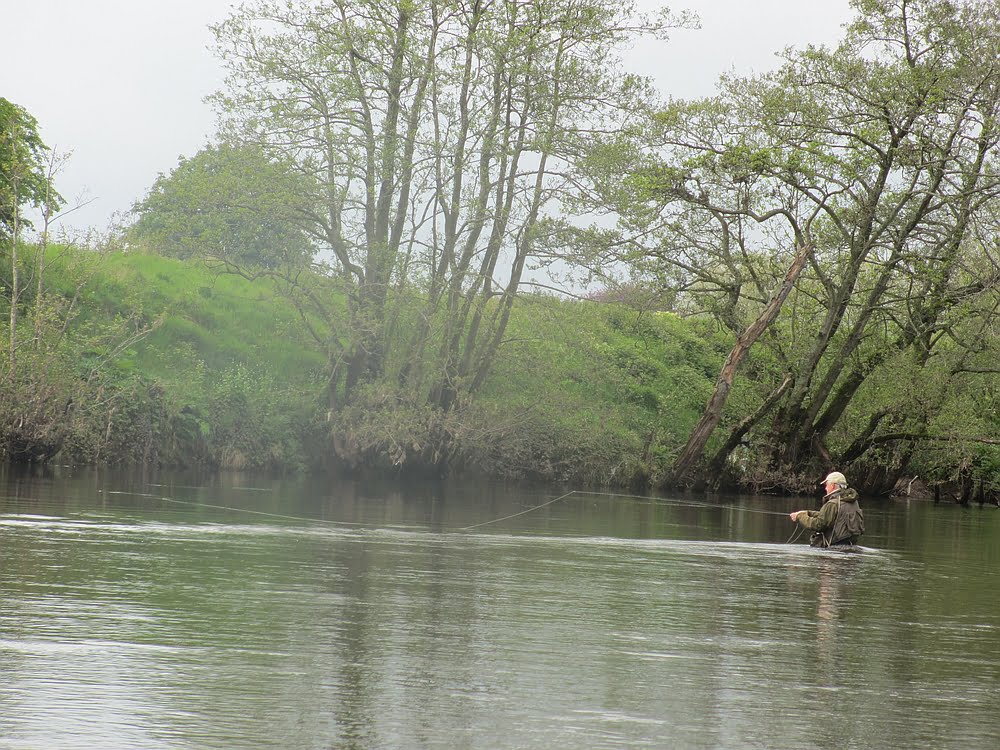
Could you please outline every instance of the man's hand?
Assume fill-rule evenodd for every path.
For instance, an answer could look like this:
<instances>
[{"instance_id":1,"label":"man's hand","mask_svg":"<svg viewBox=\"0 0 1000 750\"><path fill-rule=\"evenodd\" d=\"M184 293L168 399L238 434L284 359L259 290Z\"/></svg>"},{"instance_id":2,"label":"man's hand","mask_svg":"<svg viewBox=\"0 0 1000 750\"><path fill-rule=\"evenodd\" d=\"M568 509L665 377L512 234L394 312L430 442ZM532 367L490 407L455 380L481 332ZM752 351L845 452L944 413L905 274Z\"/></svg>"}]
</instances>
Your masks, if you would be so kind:
<instances>
[{"instance_id":1,"label":"man's hand","mask_svg":"<svg viewBox=\"0 0 1000 750\"><path fill-rule=\"evenodd\" d=\"M794 511L789 514L790 519L794 522L798 522L798 516L803 513L805 513L805 511Z\"/></svg>"}]
</instances>

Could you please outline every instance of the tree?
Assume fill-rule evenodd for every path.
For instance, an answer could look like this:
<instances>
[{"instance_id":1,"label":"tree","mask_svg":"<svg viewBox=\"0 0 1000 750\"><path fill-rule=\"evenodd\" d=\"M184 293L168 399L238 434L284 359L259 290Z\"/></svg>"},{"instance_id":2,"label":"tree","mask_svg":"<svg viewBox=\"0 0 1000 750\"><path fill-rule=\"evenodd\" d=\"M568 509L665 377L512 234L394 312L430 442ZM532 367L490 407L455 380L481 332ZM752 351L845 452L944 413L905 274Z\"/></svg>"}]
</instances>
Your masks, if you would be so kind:
<instances>
[{"instance_id":1,"label":"tree","mask_svg":"<svg viewBox=\"0 0 1000 750\"><path fill-rule=\"evenodd\" d=\"M99 441L107 441L111 433L110 417L119 401L135 402L134 395L111 385L115 373L109 373L118 356L156 327L134 316L119 316L107 324L93 323L74 329L83 289L95 271L100 252L73 253L49 245L50 231L63 202L53 183L66 157L49 149L39 136L37 121L22 108L0 98L0 245L5 255L0 281L8 316L9 334L0 350L5 355L0 362L0 456L17 461L45 461L61 450L68 436L85 428ZM62 293L50 291L46 285L47 259L59 261L59 278L65 284ZM37 243L23 243L23 228L34 227L24 214L26 207L37 210ZM105 352L98 361L84 362L81 353Z\"/></svg>"},{"instance_id":2,"label":"tree","mask_svg":"<svg viewBox=\"0 0 1000 750\"><path fill-rule=\"evenodd\" d=\"M715 387L701 418L692 431L686 444L672 466L670 481L674 483L684 482L691 467L701 461L706 443L721 419L738 367L757 340L774 321L802 271L811 253L811 248L806 246L799 249L781 285L755 320L737 337L737 341L721 368Z\"/></svg>"},{"instance_id":3,"label":"tree","mask_svg":"<svg viewBox=\"0 0 1000 750\"><path fill-rule=\"evenodd\" d=\"M589 161L603 198L619 205L623 218L616 232L592 233L604 248L626 247L643 270L651 269L684 292L695 310L709 311L738 336L777 286L789 251L807 245L816 249L792 293L793 309L783 313L760 340L767 348L767 375L759 379L761 405L750 424L741 420L720 446L728 452L748 433L758 456L755 482L795 485L794 475L809 476L847 457L858 459L856 438L893 433L894 410L849 426L842 423L850 405L871 375L897 353L913 350L927 357L973 300L996 290L1000 274L983 247L983 223L991 221L1000 191L997 158L1000 106L1000 26L996 3L971 0L855 0L856 18L838 49L812 48L784 53L785 63L777 72L748 79L724 78L714 99L675 103L652 114L648 131L628 133ZM644 150L642 137L653 138L655 151ZM844 451L828 444L833 433ZM632 169L621 170L627 156Z\"/></svg>"},{"instance_id":4,"label":"tree","mask_svg":"<svg viewBox=\"0 0 1000 750\"><path fill-rule=\"evenodd\" d=\"M636 34L660 34L677 22L664 13L648 19L635 13L633 4L598 0L437 0L419 4L404 0L329 0L312 3L252 1L215 29L219 52L229 71L226 89L215 98L227 138L256 145L267 154L290 160L316 187L303 225L325 252L324 284L299 276L286 279L303 307L304 317L331 358L328 399L331 416L353 402L364 384L380 383L397 394L388 401L420 404L446 413L480 388L504 339L508 317L530 264L540 251L539 234L543 219L574 187L568 173L588 144L628 123L649 91L647 83L622 73L615 51Z\"/></svg>"},{"instance_id":5,"label":"tree","mask_svg":"<svg viewBox=\"0 0 1000 750\"><path fill-rule=\"evenodd\" d=\"M21 302L22 290L19 246L22 228L32 225L22 214L23 207L27 205L42 209L46 233L53 213L59 208L63 198L53 188L53 168L55 163L49 155L50 151L39 136L37 120L23 108L0 97L0 237L9 253L9 262L4 270L9 273L5 294L9 305L8 372L8 377L14 377L17 365L19 309Z\"/></svg>"},{"instance_id":6,"label":"tree","mask_svg":"<svg viewBox=\"0 0 1000 750\"><path fill-rule=\"evenodd\" d=\"M15 226L30 226L21 213L21 209L27 205L38 207L48 205L57 210L62 199L52 188L48 167L50 150L39 136L37 120L22 107L0 96L0 230L8 238L14 234Z\"/></svg>"},{"instance_id":7,"label":"tree","mask_svg":"<svg viewBox=\"0 0 1000 750\"><path fill-rule=\"evenodd\" d=\"M133 208L139 219L129 230L129 239L165 255L183 258L195 256L220 259L255 267L300 266L313 254L310 240L298 223L302 196L309 192L300 175L264 155L258 147L222 144L205 148L189 159L182 158L170 175L160 175L147 196Z\"/></svg>"}]
</instances>

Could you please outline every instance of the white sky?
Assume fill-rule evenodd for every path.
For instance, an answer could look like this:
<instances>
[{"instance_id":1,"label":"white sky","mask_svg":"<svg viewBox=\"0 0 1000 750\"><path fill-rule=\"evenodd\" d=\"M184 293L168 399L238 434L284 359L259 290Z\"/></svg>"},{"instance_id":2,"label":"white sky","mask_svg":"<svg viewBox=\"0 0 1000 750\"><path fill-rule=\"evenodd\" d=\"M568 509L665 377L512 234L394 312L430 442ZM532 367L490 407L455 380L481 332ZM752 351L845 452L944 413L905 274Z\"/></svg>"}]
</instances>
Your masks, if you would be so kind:
<instances>
[{"instance_id":1,"label":"white sky","mask_svg":"<svg viewBox=\"0 0 1000 750\"><path fill-rule=\"evenodd\" d=\"M224 19L236 3L231 0L0 0L5 61L0 66L0 95L26 108L39 122L42 138L51 148L73 153L56 186L70 205L91 201L63 219L62 227L73 232L90 226L104 230L116 213L125 212L148 190L158 173L171 171L180 155L193 156L214 134L214 115L203 98L221 86L221 68L208 49L213 39L206 25ZM674 32L669 42L641 42L625 57L628 68L654 77L665 97L693 98L712 94L719 75L730 69L742 74L766 71L776 66L775 53L788 45L836 44L850 15L848 0L681 0L665 3L669 8L693 10L701 16L701 30ZM638 0L641 7L657 7L655 0Z\"/></svg>"}]
</instances>

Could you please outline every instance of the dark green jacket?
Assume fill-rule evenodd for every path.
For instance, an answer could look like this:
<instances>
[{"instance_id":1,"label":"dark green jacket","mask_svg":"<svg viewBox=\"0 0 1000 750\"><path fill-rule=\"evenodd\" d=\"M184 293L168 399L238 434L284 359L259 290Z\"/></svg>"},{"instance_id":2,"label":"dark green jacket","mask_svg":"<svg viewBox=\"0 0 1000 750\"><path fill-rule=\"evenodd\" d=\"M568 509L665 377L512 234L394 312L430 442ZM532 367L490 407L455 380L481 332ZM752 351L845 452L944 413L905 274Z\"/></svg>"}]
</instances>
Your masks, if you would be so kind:
<instances>
[{"instance_id":1,"label":"dark green jacket","mask_svg":"<svg viewBox=\"0 0 1000 750\"><path fill-rule=\"evenodd\" d=\"M835 491L824 497L824 504L819 511L807 511L807 515L799 516L798 521L802 526L823 535L818 541L823 547L838 544L856 544L858 539L864 532L864 517L858 502L858 493L849 487Z\"/></svg>"}]
</instances>

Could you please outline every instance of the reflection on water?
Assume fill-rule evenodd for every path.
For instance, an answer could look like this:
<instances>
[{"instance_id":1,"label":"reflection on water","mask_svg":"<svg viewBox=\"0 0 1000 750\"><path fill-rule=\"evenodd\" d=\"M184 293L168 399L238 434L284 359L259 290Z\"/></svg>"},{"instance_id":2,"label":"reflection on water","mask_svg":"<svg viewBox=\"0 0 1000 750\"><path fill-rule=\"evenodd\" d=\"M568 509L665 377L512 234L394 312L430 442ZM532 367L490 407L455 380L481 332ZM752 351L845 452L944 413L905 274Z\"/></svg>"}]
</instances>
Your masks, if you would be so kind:
<instances>
[{"instance_id":1,"label":"reflection on water","mask_svg":"<svg viewBox=\"0 0 1000 750\"><path fill-rule=\"evenodd\" d=\"M997 733L998 641L996 510L867 502L868 550L850 556L785 542L792 530L785 516L801 499L747 498L725 502L577 495L525 514L561 493L478 485L316 484L214 476L211 481L86 473L64 477L0 477L0 748L714 748L985 747Z\"/></svg>"}]
</instances>

